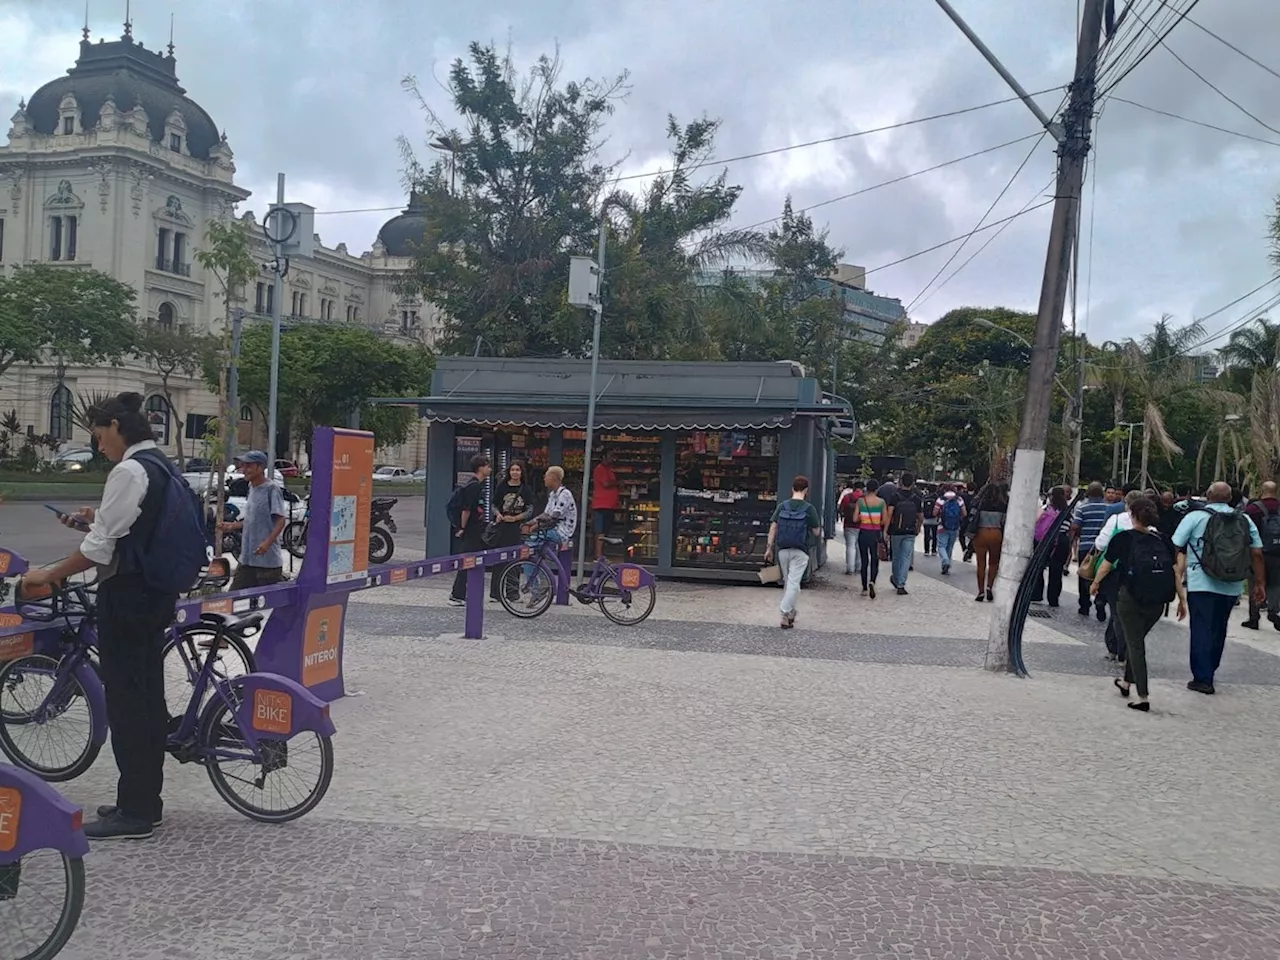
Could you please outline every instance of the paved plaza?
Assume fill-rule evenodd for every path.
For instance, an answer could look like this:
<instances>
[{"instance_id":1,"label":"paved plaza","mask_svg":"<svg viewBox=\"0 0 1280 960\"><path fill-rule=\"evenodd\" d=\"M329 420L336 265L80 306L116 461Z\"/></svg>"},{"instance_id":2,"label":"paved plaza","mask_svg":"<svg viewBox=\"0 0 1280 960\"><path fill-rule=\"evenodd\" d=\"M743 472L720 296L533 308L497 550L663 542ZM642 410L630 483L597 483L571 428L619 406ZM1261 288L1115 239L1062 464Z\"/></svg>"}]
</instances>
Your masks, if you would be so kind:
<instances>
[{"instance_id":1,"label":"paved plaza","mask_svg":"<svg viewBox=\"0 0 1280 960\"><path fill-rule=\"evenodd\" d=\"M1110 682L1099 623L1079 618L1069 597L1051 619L1028 623L1028 681L980 671L989 606L972 602L972 565L939 578L936 560L919 558L907 598L885 588L875 602L860 598L833 541L833 561L803 599L795 631L777 630L777 589L661 583L656 614L639 628L613 627L594 607L555 608L536 622L518 622L490 604L484 641L458 640L464 612L446 606L447 583L436 580L360 593L352 604L346 639L347 698L335 704L337 769L329 796L306 820L277 828L249 823L218 800L202 769L169 765L165 825L150 842L97 846L90 857L87 911L67 960L214 960L390 960L394 958L969 958L1274 960L1280 953L1280 774L1275 761L1280 711L1280 632L1229 644L1215 698L1186 691L1187 628L1161 623L1152 641L1153 713L1126 711ZM113 766L105 754L88 775L62 787L87 806L112 799Z\"/></svg>"}]
</instances>

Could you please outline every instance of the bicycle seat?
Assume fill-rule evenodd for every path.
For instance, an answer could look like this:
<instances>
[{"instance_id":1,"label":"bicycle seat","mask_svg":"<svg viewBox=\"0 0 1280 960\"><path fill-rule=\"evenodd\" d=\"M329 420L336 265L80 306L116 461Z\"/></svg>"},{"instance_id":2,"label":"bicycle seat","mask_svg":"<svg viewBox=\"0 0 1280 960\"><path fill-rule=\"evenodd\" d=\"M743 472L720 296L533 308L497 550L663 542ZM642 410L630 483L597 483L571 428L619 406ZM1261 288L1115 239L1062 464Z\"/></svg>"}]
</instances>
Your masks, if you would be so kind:
<instances>
[{"instance_id":1,"label":"bicycle seat","mask_svg":"<svg viewBox=\"0 0 1280 960\"><path fill-rule=\"evenodd\" d=\"M265 612L254 612L240 616L223 614L211 612L202 612L200 620L241 637L259 629L265 616Z\"/></svg>"}]
</instances>

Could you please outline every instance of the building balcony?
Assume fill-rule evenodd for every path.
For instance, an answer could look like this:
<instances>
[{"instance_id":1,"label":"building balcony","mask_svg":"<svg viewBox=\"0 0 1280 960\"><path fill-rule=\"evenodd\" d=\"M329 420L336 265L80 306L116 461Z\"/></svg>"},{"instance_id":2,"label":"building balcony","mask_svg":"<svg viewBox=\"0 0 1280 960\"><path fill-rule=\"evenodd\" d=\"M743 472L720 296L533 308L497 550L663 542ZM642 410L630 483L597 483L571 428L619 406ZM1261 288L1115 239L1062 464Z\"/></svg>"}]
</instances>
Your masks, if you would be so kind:
<instances>
[{"instance_id":1,"label":"building balcony","mask_svg":"<svg viewBox=\"0 0 1280 960\"><path fill-rule=\"evenodd\" d=\"M167 260L161 257L157 257L155 265L155 269L159 271L189 278L191 275L191 264L173 260Z\"/></svg>"}]
</instances>

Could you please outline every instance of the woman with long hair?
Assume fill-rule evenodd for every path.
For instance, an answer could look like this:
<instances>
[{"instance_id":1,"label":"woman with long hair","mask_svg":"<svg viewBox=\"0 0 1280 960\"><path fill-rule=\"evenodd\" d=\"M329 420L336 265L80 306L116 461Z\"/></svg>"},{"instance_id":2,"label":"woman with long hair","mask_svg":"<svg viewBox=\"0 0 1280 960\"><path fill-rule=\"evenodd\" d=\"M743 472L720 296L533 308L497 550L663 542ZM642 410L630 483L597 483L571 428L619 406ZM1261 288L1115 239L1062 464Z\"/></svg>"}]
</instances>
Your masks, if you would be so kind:
<instances>
[{"instance_id":1,"label":"woman with long hair","mask_svg":"<svg viewBox=\"0 0 1280 960\"><path fill-rule=\"evenodd\" d=\"M858 548L861 567L862 595L875 599L876 595L875 587L880 559L879 552L881 543L885 540L886 501L878 495L879 482L873 479L866 482L865 495L858 500L855 507L854 520L858 530Z\"/></svg>"},{"instance_id":2,"label":"woman with long hair","mask_svg":"<svg viewBox=\"0 0 1280 960\"><path fill-rule=\"evenodd\" d=\"M531 485L527 481L524 464L516 459L507 467L502 480L494 490L492 498L495 528L492 541L486 545L494 548L515 546L522 542L520 527L533 516L534 496ZM490 586L490 602L499 602L499 587L504 573L509 564L496 564L493 569Z\"/></svg>"},{"instance_id":3,"label":"woman with long hair","mask_svg":"<svg viewBox=\"0 0 1280 960\"><path fill-rule=\"evenodd\" d=\"M992 601L994 585L998 571L1003 542L1003 532L1008 506L1007 486L993 482L988 484L980 491L975 504L974 533L972 542L976 560L977 578L977 602Z\"/></svg>"},{"instance_id":4,"label":"woman with long hair","mask_svg":"<svg viewBox=\"0 0 1280 960\"><path fill-rule=\"evenodd\" d=\"M1128 698L1131 686L1137 686L1138 700L1128 704L1129 708L1145 712L1150 710L1145 644L1145 637L1164 614L1166 604L1176 595L1178 601L1177 616L1180 621L1187 616L1187 589L1175 572L1176 549L1168 538L1158 530L1159 512L1154 502L1140 496L1128 505L1133 527L1115 534L1107 545L1105 555L1090 589L1095 596L1102 590L1102 583L1118 569L1121 576L1116 602L1116 613L1122 625L1127 649L1124 679L1114 678L1113 682L1123 697Z\"/></svg>"},{"instance_id":5,"label":"woman with long hair","mask_svg":"<svg viewBox=\"0 0 1280 960\"><path fill-rule=\"evenodd\" d=\"M1033 595L1034 602L1045 598L1045 580L1047 575L1048 585L1048 606L1058 607L1062 592L1065 569L1069 559L1070 547L1069 524L1065 526L1060 523L1062 517L1069 507L1068 490L1065 486L1054 486L1049 492L1048 502L1039 514L1035 530L1035 543L1039 544L1052 533L1054 544L1048 556L1045 569L1042 571Z\"/></svg>"}]
</instances>

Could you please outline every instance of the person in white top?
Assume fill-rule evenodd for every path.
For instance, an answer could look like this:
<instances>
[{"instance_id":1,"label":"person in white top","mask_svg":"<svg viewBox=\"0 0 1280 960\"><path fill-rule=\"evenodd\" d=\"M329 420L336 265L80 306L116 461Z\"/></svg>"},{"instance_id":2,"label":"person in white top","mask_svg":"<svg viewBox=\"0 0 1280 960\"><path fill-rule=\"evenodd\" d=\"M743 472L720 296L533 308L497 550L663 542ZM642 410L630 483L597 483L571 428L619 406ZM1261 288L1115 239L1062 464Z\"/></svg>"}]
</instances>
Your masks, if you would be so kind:
<instances>
[{"instance_id":1,"label":"person in white top","mask_svg":"<svg viewBox=\"0 0 1280 960\"><path fill-rule=\"evenodd\" d=\"M1116 610L1121 578L1111 577L1104 580L1098 596L1105 601L1108 612L1105 640L1108 659L1122 663L1126 661L1127 649L1120 620ZM1126 494L1124 501L1126 510L1108 517L1094 542L1094 549L1099 558L1103 555L1112 538L1122 530L1133 530L1133 517L1128 508L1135 501L1142 498L1141 492L1136 490Z\"/></svg>"}]
</instances>

